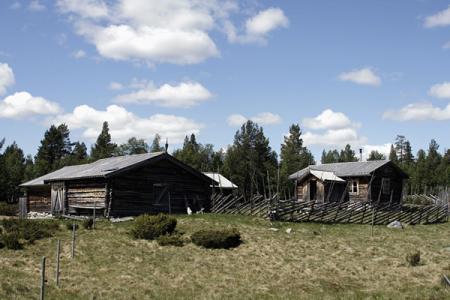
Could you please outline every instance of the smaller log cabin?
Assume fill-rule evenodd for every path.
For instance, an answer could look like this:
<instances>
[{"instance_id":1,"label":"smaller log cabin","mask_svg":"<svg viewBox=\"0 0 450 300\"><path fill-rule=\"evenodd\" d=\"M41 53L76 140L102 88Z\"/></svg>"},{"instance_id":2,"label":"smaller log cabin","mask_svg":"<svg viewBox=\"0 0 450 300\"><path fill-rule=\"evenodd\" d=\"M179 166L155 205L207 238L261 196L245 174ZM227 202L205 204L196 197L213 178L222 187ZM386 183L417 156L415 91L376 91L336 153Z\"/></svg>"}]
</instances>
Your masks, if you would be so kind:
<instances>
[{"instance_id":1,"label":"smaller log cabin","mask_svg":"<svg viewBox=\"0 0 450 300\"><path fill-rule=\"evenodd\" d=\"M401 203L404 182L409 176L392 162L387 160L380 160L377 161L335 163L309 166L289 176L289 179L295 182L295 195L296 199L304 201L315 200L321 202L356 201L370 201L378 203L382 202Z\"/></svg>"},{"instance_id":2,"label":"smaller log cabin","mask_svg":"<svg viewBox=\"0 0 450 300\"><path fill-rule=\"evenodd\" d=\"M51 213L55 215L68 214L91 214L94 208L99 215L102 210L105 216L130 216L148 213L186 213L188 206L193 211L208 210L210 206L211 186L217 186L217 182L173 157L165 152L152 153L122 156L102 159L92 163L74 166L68 166L20 185L25 189L27 200L27 210Z\"/></svg>"},{"instance_id":3,"label":"smaller log cabin","mask_svg":"<svg viewBox=\"0 0 450 300\"><path fill-rule=\"evenodd\" d=\"M237 193L238 186L236 185L227 178L221 174L220 173L210 172L203 172L203 174L207 176L213 180L213 182L217 182L217 184L211 186L213 193L217 194L228 195L235 193Z\"/></svg>"}]
</instances>

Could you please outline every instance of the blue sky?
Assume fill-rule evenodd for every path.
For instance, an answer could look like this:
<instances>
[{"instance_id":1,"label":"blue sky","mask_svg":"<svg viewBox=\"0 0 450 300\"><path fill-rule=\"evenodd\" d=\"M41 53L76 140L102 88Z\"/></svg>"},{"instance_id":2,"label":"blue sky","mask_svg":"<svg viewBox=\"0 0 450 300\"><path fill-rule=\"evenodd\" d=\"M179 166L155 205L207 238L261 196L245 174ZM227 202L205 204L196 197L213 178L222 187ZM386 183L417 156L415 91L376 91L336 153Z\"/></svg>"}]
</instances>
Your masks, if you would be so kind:
<instances>
[{"instance_id":1,"label":"blue sky","mask_svg":"<svg viewBox=\"0 0 450 300\"><path fill-rule=\"evenodd\" d=\"M44 132L51 123L66 122L71 129L71 139L91 143L98 134L103 120L109 120L113 139L120 143L133 135L150 141L156 132L168 138L172 149L178 146L184 135L194 131L202 143L212 143L218 148L231 144L239 124L249 118L261 124L277 152L290 123L300 123L308 146L319 160L321 149L340 148L348 142L355 148L363 147L367 153L374 148L385 152L397 134L403 134L411 141L414 151L427 146L431 138L435 138L443 149L450 148L450 2L441 0L329 1L257 1L181 0L175 1L103 0L12 1L4 0L0 5L0 137L5 137L8 144L15 140L26 152L34 155Z\"/></svg>"}]
</instances>

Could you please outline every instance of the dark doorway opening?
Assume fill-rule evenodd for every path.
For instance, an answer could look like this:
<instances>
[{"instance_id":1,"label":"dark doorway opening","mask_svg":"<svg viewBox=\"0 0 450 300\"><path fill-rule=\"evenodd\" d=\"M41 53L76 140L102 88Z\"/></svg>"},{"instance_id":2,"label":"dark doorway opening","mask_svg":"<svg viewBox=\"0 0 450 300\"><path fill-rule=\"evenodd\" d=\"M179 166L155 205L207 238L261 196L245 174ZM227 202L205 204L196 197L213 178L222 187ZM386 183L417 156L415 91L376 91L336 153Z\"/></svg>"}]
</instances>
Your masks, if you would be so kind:
<instances>
[{"instance_id":1,"label":"dark doorway opening","mask_svg":"<svg viewBox=\"0 0 450 300\"><path fill-rule=\"evenodd\" d=\"M315 180L311 180L309 183L310 196L310 200L314 200L316 199L317 189L317 182Z\"/></svg>"}]
</instances>

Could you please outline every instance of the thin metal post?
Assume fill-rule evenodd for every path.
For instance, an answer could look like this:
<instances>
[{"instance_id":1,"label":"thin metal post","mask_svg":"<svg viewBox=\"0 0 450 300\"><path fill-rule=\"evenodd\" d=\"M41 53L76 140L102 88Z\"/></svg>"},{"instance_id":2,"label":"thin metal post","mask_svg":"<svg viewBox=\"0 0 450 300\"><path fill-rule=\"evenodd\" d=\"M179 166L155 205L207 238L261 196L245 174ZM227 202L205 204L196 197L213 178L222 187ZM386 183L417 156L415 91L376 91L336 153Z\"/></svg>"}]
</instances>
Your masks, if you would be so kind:
<instances>
[{"instance_id":1,"label":"thin metal post","mask_svg":"<svg viewBox=\"0 0 450 300\"><path fill-rule=\"evenodd\" d=\"M71 258L73 259L75 256L75 246L76 232L75 234L76 230L75 223L73 223L72 226L72 245Z\"/></svg>"},{"instance_id":2,"label":"thin metal post","mask_svg":"<svg viewBox=\"0 0 450 300\"><path fill-rule=\"evenodd\" d=\"M56 279L56 286L59 287L59 283L60 267L60 240L57 241L56 256L56 271L55 275Z\"/></svg>"},{"instance_id":3,"label":"thin metal post","mask_svg":"<svg viewBox=\"0 0 450 300\"><path fill-rule=\"evenodd\" d=\"M41 260L41 271L40 288L40 300L44 300L45 290L45 268L46 258L44 255Z\"/></svg>"}]
</instances>

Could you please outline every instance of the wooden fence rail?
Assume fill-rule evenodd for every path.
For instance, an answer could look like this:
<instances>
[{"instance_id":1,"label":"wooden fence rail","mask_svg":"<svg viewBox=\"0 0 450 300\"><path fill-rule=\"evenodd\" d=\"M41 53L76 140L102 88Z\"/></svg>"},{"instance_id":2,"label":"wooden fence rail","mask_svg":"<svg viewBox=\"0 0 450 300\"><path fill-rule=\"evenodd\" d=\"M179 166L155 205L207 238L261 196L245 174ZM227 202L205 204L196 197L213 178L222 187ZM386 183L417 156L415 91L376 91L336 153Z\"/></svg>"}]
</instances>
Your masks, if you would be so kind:
<instances>
[{"instance_id":1,"label":"wooden fence rail","mask_svg":"<svg viewBox=\"0 0 450 300\"><path fill-rule=\"evenodd\" d=\"M265 217L275 220L301 222L344 223L367 224L385 225L394 221L398 221L409 224L428 224L448 221L448 203L445 201L437 201L440 199L436 199L435 204L429 205L403 205L395 203L383 203L375 204L370 201L352 202L330 202L326 203L315 201L281 200L276 195L269 199L259 195L246 200L241 196L229 196L214 195L212 199L212 212L222 214L234 214Z\"/></svg>"}]
</instances>

